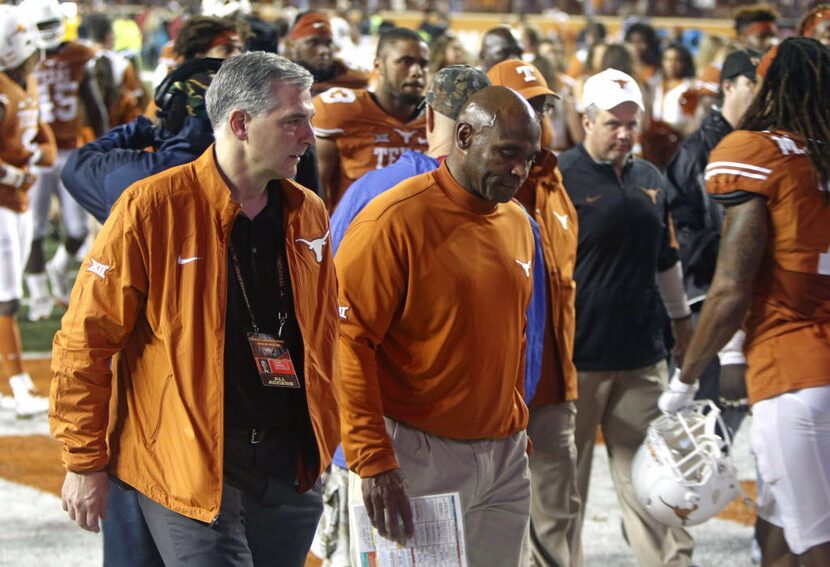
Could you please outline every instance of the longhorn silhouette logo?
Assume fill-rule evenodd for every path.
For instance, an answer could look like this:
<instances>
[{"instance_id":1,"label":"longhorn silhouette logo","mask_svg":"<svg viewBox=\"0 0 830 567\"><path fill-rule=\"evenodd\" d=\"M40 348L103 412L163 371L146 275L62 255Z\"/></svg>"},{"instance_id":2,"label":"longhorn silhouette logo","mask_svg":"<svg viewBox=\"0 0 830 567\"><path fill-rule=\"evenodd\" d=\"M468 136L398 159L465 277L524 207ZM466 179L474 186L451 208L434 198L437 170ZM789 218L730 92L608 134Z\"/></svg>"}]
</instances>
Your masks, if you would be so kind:
<instances>
[{"instance_id":1,"label":"longhorn silhouette logo","mask_svg":"<svg viewBox=\"0 0 830 567\"><path fill-rule=\"evenodd\" d=\"M309 241L301 238L295 239L295 241L305 244L309 249L315 253L315 258L318 263L322 263L323 253L323 249L327 242L329 235L329 231L327 231L323 237Z\"/></svg>"}]
</instances>

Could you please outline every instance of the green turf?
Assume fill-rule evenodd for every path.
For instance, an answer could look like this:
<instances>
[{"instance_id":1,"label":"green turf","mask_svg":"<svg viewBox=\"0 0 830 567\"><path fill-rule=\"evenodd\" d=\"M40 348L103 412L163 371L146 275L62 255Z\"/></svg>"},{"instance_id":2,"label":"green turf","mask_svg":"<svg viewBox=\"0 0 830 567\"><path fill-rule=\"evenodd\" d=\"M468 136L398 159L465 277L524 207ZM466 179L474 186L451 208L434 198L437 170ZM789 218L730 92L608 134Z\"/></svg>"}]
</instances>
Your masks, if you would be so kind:
<instances>
[{"instance_id":1,"label":"green turf","mask_svg":"<svg viewBox=\"0 0 830 567\"><path fill-rule=\"evenodd\" d=\"M38 353L51 351L53 338L60 325L60 320L65 310L63 307L57 306L53 309L52 316L47 320L32 322L27 319L28 311L28 306L22 309L18 318L18 322L20 329L24 352L30 353L34 352Z\"/></svg>"},{"instance_id":2,"label":"green turf","mask_svg":"<svg viewBox=\"0 0 830 567\"><path fill-rule=\"evenodd\" d=\"M54 306L50 319L36 322L28 321L28 306L25 300L24 304L18 315L18 324L20 329L24 353L34 353L51 352L53 336L59 328L61 319L66 309L61 306ZM47 258L51 258L57 247L57 240L51 236L46 238L44 242ZM79 265L73 262L71 270L76 271ZM28 298L28 292L24 284L24 297Z\"/></svg>"}]
</instances>

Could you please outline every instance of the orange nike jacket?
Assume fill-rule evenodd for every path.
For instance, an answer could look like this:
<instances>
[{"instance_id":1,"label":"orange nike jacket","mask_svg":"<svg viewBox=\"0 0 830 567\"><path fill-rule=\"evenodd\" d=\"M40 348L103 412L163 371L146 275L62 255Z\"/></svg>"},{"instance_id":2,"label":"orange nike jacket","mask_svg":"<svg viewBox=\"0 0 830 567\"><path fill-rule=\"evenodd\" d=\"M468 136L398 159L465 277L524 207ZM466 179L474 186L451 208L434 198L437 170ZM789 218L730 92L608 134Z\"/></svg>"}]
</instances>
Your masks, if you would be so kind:
<instances>
[{"instance_id":1,"label":"orange nike jacket","mask_svg":"<svg viewBox=\"0 0 830 567\"><path fill-rule=\"evenodd\" d=\"M219 511L222 489L224 390L224 343L226 304L227 248L234 220L241 211L217 169L212 145L198 160L136 182L121 196L80 270L62 326L54 338L50 411L50 432L63 444L63 462L69 471L84 472L104 469L165 507L203 522L211 522ZM335 269L328 246L323 247L322 256L296 239L328 238L328 218L322 201L309 191L290 181L281 181L286 207L286 248L299 324L305 344L305 383L309 413L319 452L319 466L308 464L298 474L301 491L309 489L327 466L339 441L339 416L333 389L337 376L336 348L338 335Z\"/></svg>"}]
</instances>

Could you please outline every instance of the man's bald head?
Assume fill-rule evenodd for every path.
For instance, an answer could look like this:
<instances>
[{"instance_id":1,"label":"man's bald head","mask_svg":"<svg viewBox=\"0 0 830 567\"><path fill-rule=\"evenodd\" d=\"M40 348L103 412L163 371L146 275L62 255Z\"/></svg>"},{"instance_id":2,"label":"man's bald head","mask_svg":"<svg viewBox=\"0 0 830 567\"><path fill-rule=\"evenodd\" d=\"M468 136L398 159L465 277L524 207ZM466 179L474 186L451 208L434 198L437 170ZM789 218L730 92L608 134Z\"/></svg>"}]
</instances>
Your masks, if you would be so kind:
<instances>
[{"instance_id":1,"label":"man's bald head","mask_svg":"<svg viewBox=\"0 0 830 567\"><path fill-rule=\"evenodd\" d=\"M476 92L470 97L462 108L457 119L457 123L467 123L474 127L482 127L493 126L498 119L504 126L509 126L513 123L523 123L528 121L538 126L538 118L527 101L512 89L500 86L490 86Z\"/></svg>"},{"instance_id":2,"label":"man's bald head","mask_svg":"<svg viewBox=\"0 0 830 567\"><path fill-rule=\"evenodd\" d=\"M492 86L480 90L470 97L462 109L456 122L455 141L448 158L448 165L456 180L469 192L493 203L509 201L527 177L533 159L540 151L541 126L537 115L525 99L509 88L498 86Z\"/></svg>"}]
</instances>

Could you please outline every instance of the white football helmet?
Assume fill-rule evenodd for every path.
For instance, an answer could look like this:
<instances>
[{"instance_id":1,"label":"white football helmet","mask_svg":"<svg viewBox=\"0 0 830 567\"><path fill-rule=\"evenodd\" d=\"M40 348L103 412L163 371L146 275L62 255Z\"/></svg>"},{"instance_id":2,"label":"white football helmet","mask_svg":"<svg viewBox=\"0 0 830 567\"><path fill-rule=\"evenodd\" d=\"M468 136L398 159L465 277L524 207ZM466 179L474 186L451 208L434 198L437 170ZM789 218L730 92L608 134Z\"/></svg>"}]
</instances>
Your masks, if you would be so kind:
<instances>
[{"instance_id":1,"label":"white football helmet","mask_svg":"<svg viewBox=\"0 0 830 567\"><path fill-rule=\"evenodd\" d=\"M205 16L228 17L236 14L243 15L251 14L252 9L250 0L202 0L201 7L201 14Z\"/></svg>"},{"instance_id":2,"label":"white football helmet","mask_svg":"<svg viewBox=\"0 0 830 567\"><path fill-rule=\"evenodd\" d=\"M65 17L58 0L23 0L19 5L29 19L33 21L37 28L40 48L50 50L59 46L65 37Z\"/></svg>"},{"instance_id":3,"label":"white football helmet","mask_svg":"<svg viewBox=\"0 0 830 567\"><path fill-rule=\"evenodd\" d=\"M717 407L710 400L702 400L676 414L665 414L651 422L645 440L636 453L632 467L632 479L637 499L653 518L665 525L676 527L697 525L716 515L740 493L736 470L728 453L731 441ZM716 429L719 424L723 437L718 436Z\"/></svg>"},{"instance_id":4,"label":"white football helmet","mask_svg":"<svg viewBox=\"0 0 830 567\"><path fill-rule=\"evenodd\" d=\"M22 9L18 6L0 5L0 70L4 71L17 68L25 61L38 49L37 38L37 31L32 21L24 16Z\"/></svg>"}]
</instances>

